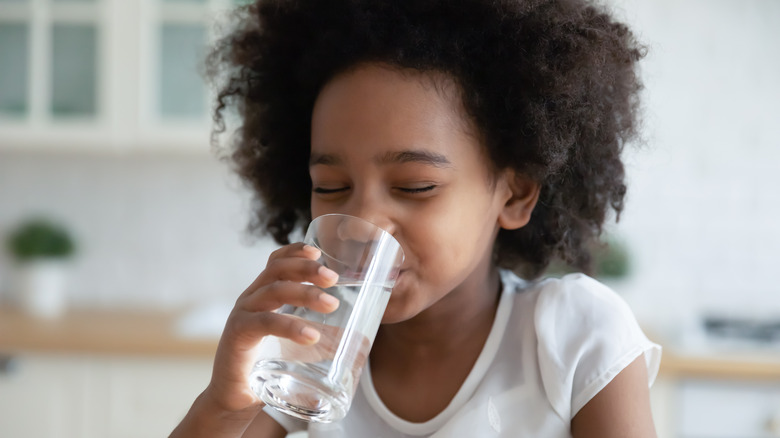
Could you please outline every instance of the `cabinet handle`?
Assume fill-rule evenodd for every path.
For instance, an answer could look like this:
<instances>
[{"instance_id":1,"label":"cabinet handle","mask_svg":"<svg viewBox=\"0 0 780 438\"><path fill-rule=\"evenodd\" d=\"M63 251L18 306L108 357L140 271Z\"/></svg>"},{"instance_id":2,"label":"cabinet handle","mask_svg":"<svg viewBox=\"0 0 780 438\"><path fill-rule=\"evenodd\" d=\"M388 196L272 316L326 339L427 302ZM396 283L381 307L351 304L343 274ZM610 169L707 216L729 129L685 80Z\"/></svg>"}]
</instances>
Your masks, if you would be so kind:
<instances>
[{"instance_id":1,"label":"cabinet handle","mask_svg":"<svg viewBox=\"0 0 780 438\"><path fill-rule=\"evenodd\" d=\"M770 416L766 424L766 431L772 436L780 437L780 410L777 410L774 415Z\"/></svg>"},{"instance_id":2,"label":"cabinet handle","mask_svg":"<svg viewBox=\"0 0 780 438\"><path fill-rule=\"evenodd\" d=\"M18 361L14 356L4 354L0 354L0 376L7 375L11 375L18 371Z\"/></svg>"}]
</instances>

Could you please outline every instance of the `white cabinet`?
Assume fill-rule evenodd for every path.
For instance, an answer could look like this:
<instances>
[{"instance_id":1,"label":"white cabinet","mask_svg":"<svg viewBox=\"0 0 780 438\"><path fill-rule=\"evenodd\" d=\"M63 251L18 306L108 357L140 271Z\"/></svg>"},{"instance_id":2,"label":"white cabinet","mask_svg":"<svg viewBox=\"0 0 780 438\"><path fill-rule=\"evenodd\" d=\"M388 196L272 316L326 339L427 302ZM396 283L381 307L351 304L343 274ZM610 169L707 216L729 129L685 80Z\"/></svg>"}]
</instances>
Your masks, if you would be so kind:
<instances>
[{"instance_id":1,"label":"white cabinet","mask_svg":"<svg viewBox=\"0 0 780 438\"><path fill-rule=\"evenodd\" d=\"M107 432L104 436L116 438L158 437L167 436L184 416L197 396L209 382L212 364L210 360L197 361L133 359L133 360L112 360L107 380L109 387L107 401L108 411Z\"/></svg>"},{"instance_id":2,"label":"white cabinet","mask_svg":"<svg viewBox=\"0 0 780 438\"><path fill-rule=\"evenodd\" d=\"M679 404L679 414L678 419L680 438L763 438L780 437L780 382L721 381L687 379L681 382L678 390Z\"/></svg>"},{"instance_id":3,"label":"white cabinet","mask_svg":"<svg viewBox=\"0 0 780 438\"><path fill-rule=\"evenodd\" d=\"M0 149L105 150L136 148L209 151L210 95L200 74L215 20L221 20L240 0L0 0Z\"/></svg>"},{"instance_id":4,"label":"white cabinet","mask_svg":"<svg viewBox=\"0 0 780 438\"><path fill-rule=\"evenodd\" d=\"M677 437L675 426L677 408L676 389L676 380L672 379L667 379L663 375L659 375L650 390L651 405L654 422L658 438L673 438Z\"/></svg>"},{"instance_id":5,"label":"white cabinet","mask_svg":"<svg viewBox=\"0 0 780 438\"><path fill-rule=\"evenodd\" d=\"M651 390L651 399L655 423L659 438L767 438L780 437L780 381L773 378L764 379L739 377L735 378L708 378L688 376L676 376L669 378L660 376Z\"/></svg>"},{"instance_id":6,"label":"white cabinet","mask_svg":"<svg viewBox=\"0 0 780 438\"><path fill-rule=\"evenodd\" d=\"M0 375L0 436L7 438L126 438L165 437L170 433L208 382L211 371L211 361L206 359L133 358L57 355L22 355L16 357L13 369Z\"/></svg>"},{"instance_id":7,"label":"white cabinet","mask_svg":"<svg viewBox=\"0 0 780 438\"><path fill-rule=\"evenodd\" d=\"M92 368L89 363L78 359L49 357L34 358L18 357L13 371L0 375L0 436L11 438L33 437L38 438L59 438L83 436L96 436L85 429L91 426L82 421L94 391L90 386Z\"/></svg>"}]
</instances>

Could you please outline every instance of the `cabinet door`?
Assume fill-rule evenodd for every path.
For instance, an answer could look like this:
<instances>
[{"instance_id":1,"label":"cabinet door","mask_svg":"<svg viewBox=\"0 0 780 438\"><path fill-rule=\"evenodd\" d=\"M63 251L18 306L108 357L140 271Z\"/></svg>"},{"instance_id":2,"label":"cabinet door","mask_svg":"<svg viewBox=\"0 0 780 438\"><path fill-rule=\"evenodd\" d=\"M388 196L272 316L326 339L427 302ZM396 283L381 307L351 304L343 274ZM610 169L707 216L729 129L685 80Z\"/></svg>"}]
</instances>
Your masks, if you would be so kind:
<instances>
[{"instance_id":1,"label":"cabinet door","mask_svg":"<svg viewBox=\"0 0 780 438\"><path fill-rule=\"evenodd\" d=\"M29 28L28 23L21 21L0 22L0 116L15 118L23 117L29 110L28 83L29 71L28 67L29 55Z\"/></svg>"},{"instance_id":2,"label":"cabinet door","mask_svg":"<svg viewBox=\"0 0 780 438\"><path fill-rule=\"evenodd\" d=\"M0 0L0 117L9 122L28 122L39 126L61 119L77 119L92 120L98 116L98 86L101 79L99 75L98 42L100 38L100 4L95 0L52 0L35 2L31 0Z\"/></svg>"},{"instance_id":3,"label":"cabinet door","mask_svg":"<svg viewBox=\"0 0 780 438\"><path fill-rule=\"evenodd\" d=\"M776 422L780 413L780 382L736 382L693 380L687 380L682 383L679 390L680 406L679 418L680 430L679 436L683 438L768 438L780 436L780 431Z\"/></svg>"},{"instance_id":4,"label":"cabinet door","mask_svg":"<svg viewBox=\"0 0 780 438\"><path fill-rule=\"evenodd\" d=\"M78 119L94 119L98 113L98 91L96 86L99 82L97 56L98 28L95 23L56 23L51 26L50 65L50 94L48 114L53 120Z\"/></svg>"},{"instance_id":5,"label":"cabinet door","mask_svg":"<svg viewBox=\"0 0 780 438\"><path fill-rule=\"evenodd\" d=\"M147 438L168 436L186 413L195 399L208 383L210 378L212 362L208 360L144 359L112 359L108 364L107 400L109 428L105 438Z\"/></svg>"},{"instance_id":6,"label":"cabinet door","mask_svg":"<svg viewBox=\"0 0 780 438\"><path fill-rule=\"evenodd\" d=\"M677 407L676 390L676 380L665 379L662 374L656 380L650 390L651 403L653 418L658 438L673 438L677 436L674 429L678 411Z\"/></svg>"},{"instance_id":7,"label":"cabinet door","mask_svg":"<svg viewBox=\"0 0 780 438\"><path fill-rule=\"evenodd\" d=\"M31 437L50 438L79 438L100 436L100 430L104 427L100 423L102 416L96 415L92 419L88 414L94 412L92 408L100 405L95 403L91 389L94 388L92 377L94 368L89 362L79 358L48 356L18 356L13 358L14 366L7 369L0 375L0 436L11 438Z\"/></svg>"},{"instance_id":8,"label":"cabinet door","mask_svg":"<svg viewBox=\"0 0 780 438\"><path fill-rule=\"evenodd\" d=\"M14 366L0 368L0 438L156 438L168 436L184 416L199 393L205 388L210 378L212 363L211 359L113 358L86 356L64 356L40 354L13 357ZM291 435L297 438L306 438L304 433ZM0 354L0 359L9 357Z\"/></svg>"},{"instance_id":9,"label":"cabinet door","mask_svg":"<svg viewBox=\"0 0 780 438\"><path fill-rule=\"evenodd\" d=\"M0 149L104 150L113 148L154 149L181 149L209 153L209 109L211 98L201 75L205 54L213 40L212 25L243 0L0 0Z\"/></svg>"}]
</instances>

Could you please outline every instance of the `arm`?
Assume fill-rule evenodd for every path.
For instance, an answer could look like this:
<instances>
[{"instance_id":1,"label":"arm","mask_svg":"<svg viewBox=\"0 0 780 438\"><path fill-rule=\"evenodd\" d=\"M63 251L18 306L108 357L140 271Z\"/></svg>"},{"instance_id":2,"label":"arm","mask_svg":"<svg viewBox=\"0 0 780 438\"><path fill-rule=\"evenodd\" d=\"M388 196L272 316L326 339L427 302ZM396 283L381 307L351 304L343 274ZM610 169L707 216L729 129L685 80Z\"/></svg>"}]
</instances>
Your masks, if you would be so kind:
<instances>
[{"instance_id":1,"label":"arm","mask_svg":"<svg viewBox=\"0 0 780 438\"><path fill-rule=\"evenodd\" d=\"M572 419L571 428L573 438L617 438L621 437L644 438L657 438L651 412L650 405L647 371L644 355L640 356L622 371L603 389L586 404Z\"/></svg>"},{"instance_id":2,"label":"arm","mask_svg":"<svg viewBox=\"0 0 780 438\"><path fill-rule=\"evenodd\" d=\"M206 390L197 397L186 416L168 438L191 437L234 438L242 436L250 423L261 411L259 406L252 406L241 411L231 412L221 409ZM265 435L259 434L257 438L270 437L284 437L284 435Z\"/></svg>"},{"instance_id":3,"label":"arm","mask_svg":"<svg viewBox=\"0 0 780 438\"><path fill-rule=\"evenodd\" d=\"M283 438L287 436L287 433L284 428L279 425L275 420L263 411L261 411L254 419L245 432L243 437L248 438Z\"/></svg>"},{"instance_id":4,"label":"arm","mask_svg":"<svg viewBox=\"0 0 780 438\"><path fill-rule=\"evenodd\" d=\"M235 437L258 438L283 438L287 436L286 430L261 409L261 405L251 407L240 412L228 413L222 410L211 401L208 394L205 390L195 401L192 407L184 419L172 433L169 438L184 437L194 437L223 438Z\"/></svg>"}]
</instances>

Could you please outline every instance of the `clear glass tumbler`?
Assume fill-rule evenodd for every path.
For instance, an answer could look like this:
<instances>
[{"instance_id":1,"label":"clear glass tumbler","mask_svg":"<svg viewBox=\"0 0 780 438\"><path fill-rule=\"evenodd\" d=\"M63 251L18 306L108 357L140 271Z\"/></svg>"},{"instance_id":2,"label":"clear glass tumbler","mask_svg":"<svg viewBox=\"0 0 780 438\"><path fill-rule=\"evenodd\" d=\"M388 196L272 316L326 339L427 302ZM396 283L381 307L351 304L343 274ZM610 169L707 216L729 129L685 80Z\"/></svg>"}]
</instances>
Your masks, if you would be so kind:
<instances>
[{"instance_id":1,"label":"clear glass tumbler","mask_svg":"<svg viewBox=\"0 0 780 438\"><path fill-rule=\"evenodd\" d=\"M304 242L321 250L322 254L319 262L339 274L338 284L324 291L340 300L339 308L330 314L319 313L303 307L285 305L277 312L301 318L321 333L320 340L315 345L303 346L284 338L268 336L261 341L258 359L250 377L251 389L268 405L291 416L312 422L331 422L342 418L346 415L357 387L359 376L366 361L404 257L400 244L387 232L373 224L357 217L331 213L315 218L308 228Z\"/></svg>"}]
</instances>

